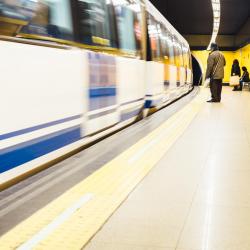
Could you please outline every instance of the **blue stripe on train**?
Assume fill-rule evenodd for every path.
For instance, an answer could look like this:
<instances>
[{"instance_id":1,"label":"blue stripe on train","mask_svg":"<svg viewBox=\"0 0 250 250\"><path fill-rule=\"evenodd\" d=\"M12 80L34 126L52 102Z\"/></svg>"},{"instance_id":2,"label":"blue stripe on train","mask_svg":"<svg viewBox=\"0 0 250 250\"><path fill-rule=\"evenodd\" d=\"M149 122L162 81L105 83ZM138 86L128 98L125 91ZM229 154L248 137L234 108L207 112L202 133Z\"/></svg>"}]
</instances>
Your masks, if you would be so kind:
<instances>
[{"instance_id":1,"label":"blue stripe on train","mask_svg":"<svg viewBox=\"0 0 250 250\"><path fill-rule=\"evenodd\" d=\"M162 102L162 96L160 99L154 100L146 100L144 107L146 108L146 109L155 107L159 106Z\"/></svg>"},{"instance_id":2,"label":"blue stripe on train","mask_svg":"<svg viewBox=\"0 0 250 250\"><path fill-rule=\"evenodd\" d=\"M147 109L152 107L152 100L146 100L145 104L145 108L147 108Z\"/></svg>"},{"instance_id":3,"label":"blue stripe on train","mask_svg":"<svg viewBox=\"0 0 250 250\"><path fill-rule=\"evenodd\" d=\"M0 150L0 173L2 173L23 164L54 151L76 141L81 138L81 129L79 125L74 127L70 128L59 131L46 136L41 137L33 140L10 147L6 149Z\"/></svg>"},{"instance_id":4,"label":"blue stripe on train","mask_svg":"<svg viewBox=\"0 0 250 250\"><path fill-rule=\"evenodd\" d=\"M102 97L109 96L116 96L116 87L105 87L103 88L90 89L89 92L89 97L92 98Z\"/></svg>"},{"instance_id":5,"label":"blue stripe on train","mask_svg":"<svg viewBox=\"0 0 250 250\"><path fill-rule=\"evenodd\" d=\"M8 133L0 135L0 140L8 139L17 136L22 135L26 133L28 133L41 129L56 125L60 124L77 119L81 118L83 116L79 115L74 115L76 116L73 116L58 120L46 123L31 127Z\"/></svg>"}]
</instances>

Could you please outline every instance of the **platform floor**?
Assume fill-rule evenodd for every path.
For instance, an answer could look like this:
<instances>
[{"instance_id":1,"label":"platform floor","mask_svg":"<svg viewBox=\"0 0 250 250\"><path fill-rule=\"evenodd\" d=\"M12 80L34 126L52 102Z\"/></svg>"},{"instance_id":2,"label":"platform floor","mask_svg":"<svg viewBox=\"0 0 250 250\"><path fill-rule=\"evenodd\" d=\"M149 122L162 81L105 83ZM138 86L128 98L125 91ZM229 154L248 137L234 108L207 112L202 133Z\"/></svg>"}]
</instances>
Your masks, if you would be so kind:
<instances>
[{"instance_id":1,"label":"platform floor","mask_svg":"<svg viewBox=\"0 0 250 250\"><path fill-rule=\"evenodd\" d=\"M168 113L164 110L141 122L62 163L13 187L0 194L0 250L17 249L21 250L34 249L65 249L70 250L79 249L92 250L237 250L250 250L250 91L232 92L230 87L224 87L222 104L205 103L209 96L209 89L203 89L192 101L185 99L178 103L179 108ZM98 151L101 156L94 161ZM186 107L180 109L184 102ZM104 160L102 154L108 155ZM160 124L154 123L161 120Z\"/></svg>"},{"instance_id":2,"label":"platform floor","mask_svg":"<svg viewBox=\"0 0 250 250\"><path fill-rule=\"evenodd\" d=\"M85 249L90 250L197 250L250 250L250 92L232 92L230 87L223 89L223 100L221 104L205 104L189 127L157 165L129 197L91 241Z\"/></svg>"}]
</instances>

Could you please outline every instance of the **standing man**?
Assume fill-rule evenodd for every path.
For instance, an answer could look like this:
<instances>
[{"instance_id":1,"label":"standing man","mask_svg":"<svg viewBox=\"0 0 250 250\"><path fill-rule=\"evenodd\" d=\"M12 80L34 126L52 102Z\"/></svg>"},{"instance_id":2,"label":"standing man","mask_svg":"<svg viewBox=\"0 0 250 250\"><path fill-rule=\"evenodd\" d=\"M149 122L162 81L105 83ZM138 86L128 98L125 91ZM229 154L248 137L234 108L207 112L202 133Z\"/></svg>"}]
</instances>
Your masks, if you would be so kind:
<instances>
[{"instance_id":1,"label":"standing man","mask_svg":"<svg viewBox=\"0 0 250 250\"><path fill-rule=\"evenodd\" d=\"M207 102L214 103L219 102L221 101L222 83L224 76L224 68L226 64L226 61L224 55L219 51L219 47L216 43L212 43L211 46L211 52L208 57L207 64L206 79L210 78L210 87L212 99Z\"/></svg>"}]
</instances>

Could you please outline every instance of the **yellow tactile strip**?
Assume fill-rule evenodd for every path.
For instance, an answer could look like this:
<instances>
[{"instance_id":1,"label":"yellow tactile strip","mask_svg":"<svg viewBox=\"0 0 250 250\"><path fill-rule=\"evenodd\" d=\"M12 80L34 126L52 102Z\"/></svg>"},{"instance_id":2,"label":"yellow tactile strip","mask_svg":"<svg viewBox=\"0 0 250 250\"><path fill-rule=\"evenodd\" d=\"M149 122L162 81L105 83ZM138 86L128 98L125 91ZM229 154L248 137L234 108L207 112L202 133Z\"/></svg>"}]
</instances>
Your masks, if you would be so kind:
<instances>
[{"instance_id":1,"label":"yellow tactile strip","mask_svg":"<svg viewBox=\"0 0 250 250\"><path fill-rule=\"evenodd\" d=\"M126 198L129 194L159 161L185 130L199 111L203 104L207 93L202 90L197 97L179 112L174 115L163 124L144 138L128 149L83 181L72 188L52 202L18 225L0 238L0 249L47 249L45 250L64 249L70 250L77 249L81 249L101 227L105 222ZM27 242L31 241L35 235L37 236L66 211L84 197L84 195L88 195L92 198L72 212L70 216L49 233L31 246L27 246Z\"/></svg>"}]
</instances>

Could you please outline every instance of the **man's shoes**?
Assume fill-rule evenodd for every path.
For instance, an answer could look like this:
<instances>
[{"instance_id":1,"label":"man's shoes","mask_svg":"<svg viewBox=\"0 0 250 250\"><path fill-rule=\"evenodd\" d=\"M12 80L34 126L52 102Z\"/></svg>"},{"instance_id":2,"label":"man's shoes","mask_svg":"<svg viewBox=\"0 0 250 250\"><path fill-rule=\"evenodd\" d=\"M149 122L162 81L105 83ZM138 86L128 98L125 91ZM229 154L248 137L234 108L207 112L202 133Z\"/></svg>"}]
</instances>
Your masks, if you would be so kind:
<instances>
[{"instance_id":1,"label":"man's shoes","mask_svg":"<svg viewBox=\"0 0 250 250\"><path fill-rule=\"evenodd\" d=\"M210 103L214 103L215 101L216 100L212 100L212 99L206 102Z\"/></svg>"}]
</instances>

